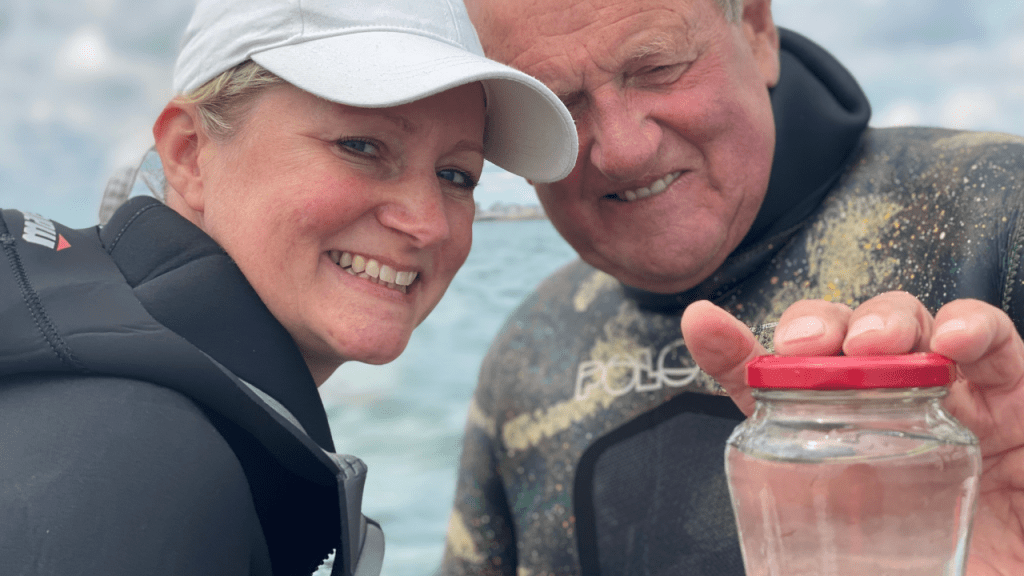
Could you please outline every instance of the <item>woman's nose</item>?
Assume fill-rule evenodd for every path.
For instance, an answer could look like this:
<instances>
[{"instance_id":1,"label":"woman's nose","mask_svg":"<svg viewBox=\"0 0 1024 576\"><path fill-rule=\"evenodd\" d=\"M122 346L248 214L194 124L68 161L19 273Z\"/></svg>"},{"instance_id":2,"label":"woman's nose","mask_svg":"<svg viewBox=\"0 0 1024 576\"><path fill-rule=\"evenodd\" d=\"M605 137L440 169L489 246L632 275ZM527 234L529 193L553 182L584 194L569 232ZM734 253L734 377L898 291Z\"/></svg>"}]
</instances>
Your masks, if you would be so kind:
<instances>
[{"instance_id":1,"label":"woman's nose","mask_svg":"<svg viewBox=\"0 0 1024 576\"><path fill-rule=\"evenodd\" d=\"M425 177L410 178L398 183L390 192L387 200L377 209L377 218L382 225L400 232L412 238L417 247L424 247L439 243L449 238L450 230L444 192L435 174L429 178Z\"/></svg>"}]
</instances>

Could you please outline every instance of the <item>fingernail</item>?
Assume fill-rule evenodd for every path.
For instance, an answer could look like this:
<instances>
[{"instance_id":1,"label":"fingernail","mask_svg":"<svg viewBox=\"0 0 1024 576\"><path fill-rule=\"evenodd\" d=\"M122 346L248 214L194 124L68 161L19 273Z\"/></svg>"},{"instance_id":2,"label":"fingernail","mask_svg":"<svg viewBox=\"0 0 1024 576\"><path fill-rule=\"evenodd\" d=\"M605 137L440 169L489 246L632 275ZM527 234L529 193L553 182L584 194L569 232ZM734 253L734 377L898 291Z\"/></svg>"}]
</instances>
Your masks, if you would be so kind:
<instances>
[{"instance_id":1,"label":"fingernail","mask_svg":"<svg viewBox=\"0 0 1024 576\"><path fill-rule=\"evenodd\" d=\"M776 332L776 339L781 342L789 342L812 337L819 336L825 333L825 324L818 318L814 316L803 316L795 319L787 323L781 332Z\"/></svg>"},{"instance_id":2,"label":"fingernail","mask_svg":"<svg viewBox=\"0 0 1024 576\"><path fill-rule=\"evenodd\" d=\"M881 316L872 314L859 319L850 326L847 332L847 338L851 338L870 331L878 331L885 328L885 322Z\"/></svg>"},{"instance_id":3,"label":"fingernail","mask_svg":"<svg viewBox=\"0 0 1024 576\"><path fill-rule=\"evenodd\" d=\"M954 319L943 323L934 329L934 334L935 336L949 332L966 331L968 327L966 321L962 319Z\"/></svg>"}]
</instances>

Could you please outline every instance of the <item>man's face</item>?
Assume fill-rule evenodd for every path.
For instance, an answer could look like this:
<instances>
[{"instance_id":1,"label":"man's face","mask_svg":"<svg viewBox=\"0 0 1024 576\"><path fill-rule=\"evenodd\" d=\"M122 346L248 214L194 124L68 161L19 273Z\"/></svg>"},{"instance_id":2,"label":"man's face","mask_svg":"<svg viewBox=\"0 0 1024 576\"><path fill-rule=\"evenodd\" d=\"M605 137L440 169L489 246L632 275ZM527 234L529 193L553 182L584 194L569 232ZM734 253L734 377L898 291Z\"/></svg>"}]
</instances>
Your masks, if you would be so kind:
<instances>
[{"instance_id":1,"label":"man's face","mask_svg":"<svg viewBox=\"0 0 1024 576\"><path fill-rule=\"evenodd\" d=\"M562 98L576 119L581 148L575 170L564 181L536 185L538 195L553 224L587 262L632 286L663 293L684 291L711 275L744 237L759 209L767 187L774 147L774 126L768 90L778 79L778 48L768 0L748 0L741 23L729 23L713 0L595 0L582 4L569 0L473 0L469 6L489 56L538 77Z\"/></svg>"}]
</instances>

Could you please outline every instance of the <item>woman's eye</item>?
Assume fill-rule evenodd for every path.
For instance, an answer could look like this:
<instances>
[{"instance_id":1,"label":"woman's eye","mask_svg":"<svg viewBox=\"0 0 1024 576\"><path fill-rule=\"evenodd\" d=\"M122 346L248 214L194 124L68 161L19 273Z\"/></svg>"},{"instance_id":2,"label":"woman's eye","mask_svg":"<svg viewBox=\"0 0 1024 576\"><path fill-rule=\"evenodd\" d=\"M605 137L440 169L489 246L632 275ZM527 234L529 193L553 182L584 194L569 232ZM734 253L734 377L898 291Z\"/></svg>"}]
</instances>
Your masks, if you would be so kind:
<instances>
[{"instance_id":1,"label":"woman's eye","mask_svg":"<svg viewBox=\"0 0 1024 576\"><path fill-rule=\"evenodd\" d=\"M379 152L377 147L372 143L362 140L344 140L339 141L339 145L364 155L377 155Z\"/></svg>"},{"instance_id":2,"label":"woman's eye","mask_svg":"<svg viewBox=\"0 0 1024 576\"><path fill-rule=\"evenodd\" d=\"M437 172L437 174L440 178L451 181L455 185L466 188L473 188L476 184L470 175L462 171L454 169L445 169Z\"/></svg>"}]
</instances>

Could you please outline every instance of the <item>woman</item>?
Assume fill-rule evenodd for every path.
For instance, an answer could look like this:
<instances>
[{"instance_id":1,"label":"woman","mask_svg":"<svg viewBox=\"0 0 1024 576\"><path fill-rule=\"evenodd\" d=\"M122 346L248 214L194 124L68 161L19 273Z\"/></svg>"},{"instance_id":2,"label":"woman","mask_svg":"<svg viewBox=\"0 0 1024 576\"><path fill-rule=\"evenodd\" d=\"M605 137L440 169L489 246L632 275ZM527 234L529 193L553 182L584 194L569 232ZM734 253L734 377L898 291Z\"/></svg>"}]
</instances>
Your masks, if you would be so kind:
<instances>
[{"instance_id":1,"label":"woman","mask_svg":"<svg viewBox=\"0 0 1024 576\"><path fill-rule=\"evenodd\" d=\"M148 196L130 199L100 228L73 231L38 215L11 210L0 212L0 320L0 555L5 574L309 574L334 552L333 574L376 574L384 548L378 527L359 513L365 467L356 457L336 455L317 387L347 359L382 364L399 355L413 330L437 303L469 251L474 207L472 192L486 159L535 181L564 178L577 154L573 122L555 96L533 79L484 58L462 4L441 0L346 1L200 0L186 34L173 79L177 93L153 126L164 179L165 203Z\"/></svg>"}]
</instances>

